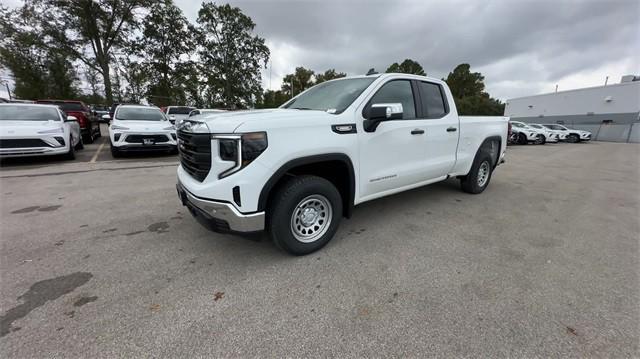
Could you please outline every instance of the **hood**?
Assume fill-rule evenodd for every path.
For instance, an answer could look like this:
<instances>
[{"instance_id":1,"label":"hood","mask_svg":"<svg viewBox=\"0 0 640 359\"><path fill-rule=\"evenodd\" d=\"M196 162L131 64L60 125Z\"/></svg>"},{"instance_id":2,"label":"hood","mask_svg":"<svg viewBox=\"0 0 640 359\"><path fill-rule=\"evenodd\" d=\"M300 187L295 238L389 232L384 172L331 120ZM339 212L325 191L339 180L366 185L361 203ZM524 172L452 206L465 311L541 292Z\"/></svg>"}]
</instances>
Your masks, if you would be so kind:
<instances>
[{"instance_id":1,"label":"hood","mask_svg":"<svg viewBox=\"0 0 640 359\"><path fill-rule=\"evenodd\" d=\"M290 127L299 124L310 124L316 121L326 121L335 118L335 115L329 114L323 111L288 109L267 109L263 110L254 110L212 113L203 115L197 120L206 123L212 133L232 133L238 130L239 126L246 125L253 128L263 125L270 128L277 127Z\"/></svg>"},{"instance_id":2,"label":"hood","mask_svg":"<svg viewBox=\"0 0 640 359\"><path fill-rule=\"evenodd\" d=\"M59 128L63 128L62 122L58 121L6 121L0 121L0 136L29 136L38 135L39 131L53 130Z\"/></svg>"}]
</instances>

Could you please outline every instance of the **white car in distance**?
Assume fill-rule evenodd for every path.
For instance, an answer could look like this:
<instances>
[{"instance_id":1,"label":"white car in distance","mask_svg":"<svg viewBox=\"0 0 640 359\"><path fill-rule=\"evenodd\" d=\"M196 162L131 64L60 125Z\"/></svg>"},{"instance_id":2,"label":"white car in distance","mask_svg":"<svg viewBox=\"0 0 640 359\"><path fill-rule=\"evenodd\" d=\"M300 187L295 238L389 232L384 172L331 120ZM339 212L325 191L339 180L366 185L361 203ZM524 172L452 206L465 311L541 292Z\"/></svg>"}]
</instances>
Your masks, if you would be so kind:
<instances>
[{"instance_id":1,"label":"white car in distance","mask_svg":"<svg viewBox=\"0 0 640 359\"><path fill-rule=\"evenodd\" d=\"M552 130L558 131L564 134L566 142L575 143L583 141L590 141L592 136L591 132L582 130L570 129L562 125L558 124L542 124L542 126Z\"/></svg>"},{"instance_id":2,"label":"white car in distance","mask_svg":"<svg viewBox=\"0 0 640 359\"><path fill-rule=\"evenodd\" d=\"M548 142L556 143L560 141L562 135L561 131L557 131L549 129L539 124L527 123L527 126L531 128L537 129L543 132L545 137L545 141Z\"/></svg>"},{"instance_id":3,"label":"white car in distance","mask_svg":"<svg viewBox=\"0 0 640 359\"><path fill-rule=\"evenodd\" d=\"M0 158L57 155L62 155L69 159L75 159L75 150L83 148L79 125L76 118L65 114L58 106L53 105L6 103L1 103L0 108Z\"/></svg>"},{"instance_id":4,"label":"white car in distance","mask_svg":"<svg viewBox=\"0 0 640 359\"><path fill-rule=\"evenodd\" d=\"M137 105L119 105L115 111L114 116L109 127L109 134L112 153L113 157L119 157L122 153L127 152L164 151L174 154L177 150L177 140L175 128L161 110L156 107Z\"/></svg>"},{"instance_id":5,"label":"white car in distance","mask_svg":"<svg viewBox=\"0 0 640 359\"><path fill-rule=\"evenodd\" d=\"M166 109L166 113L168 117L172 124L178 126L181 121L189 117L191 112L196 108L186 106L168 106Z\"/></svg>"},{"instance_id":6,"label":"white car in distance","mask_svg":"<svg viewBox=\"0 0 640 359\"><path fill-rule=\"evenodd\" d=\"M511 121L512 127L513 132L517 133L516 139L516 143L522 145L532 142L536 144L544 144L544 136L541 131L531 128L522 122L516 121Z\"/></svg>"}]
</instances>

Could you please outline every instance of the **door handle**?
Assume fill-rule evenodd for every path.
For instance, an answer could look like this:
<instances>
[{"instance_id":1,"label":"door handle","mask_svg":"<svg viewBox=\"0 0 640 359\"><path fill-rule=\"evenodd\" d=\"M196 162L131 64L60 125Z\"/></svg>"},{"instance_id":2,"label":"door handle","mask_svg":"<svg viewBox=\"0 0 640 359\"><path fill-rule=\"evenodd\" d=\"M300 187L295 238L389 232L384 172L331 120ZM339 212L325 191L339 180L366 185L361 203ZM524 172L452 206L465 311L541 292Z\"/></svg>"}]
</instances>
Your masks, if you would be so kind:
<instances>
[{"instance_id":1,"label":"door handle","mask_svg":"<svg viewBox=\"0 0 640 359\"><path fill-rule=\"evenodd\" d=\"M413 135L424 134L425 131L421 129L415 129L411 131L412 136Z\"/></svg>"},{"instance_id":2,"label":"door handle","mask_svg":"<svg viewBox=\"0 0 640 359\"><path fill-rule=\"evenodd\" d=\"M453 127L450 127L445 131L449 132L453 132L457 131L457 128Z\"/></svg>"}]
</instances>

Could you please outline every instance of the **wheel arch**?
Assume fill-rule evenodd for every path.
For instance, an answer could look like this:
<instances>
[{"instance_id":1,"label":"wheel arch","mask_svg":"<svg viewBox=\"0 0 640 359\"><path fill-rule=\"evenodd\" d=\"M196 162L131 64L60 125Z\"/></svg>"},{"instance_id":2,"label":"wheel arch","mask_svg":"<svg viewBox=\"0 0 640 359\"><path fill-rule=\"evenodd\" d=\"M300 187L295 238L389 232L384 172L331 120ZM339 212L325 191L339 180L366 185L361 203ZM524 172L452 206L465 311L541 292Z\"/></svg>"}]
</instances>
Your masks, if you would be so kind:
<instances>
[{"instance_id":1,"label":"wheel arch","mask_svg":"<svg viewBox=\"0 0 640 359\"><path fill-rule=\"evenodd\" d=\"M293 176L305 174L315 175L325 178L334 184L340 193L343 199L343 215L349 219L353 211L355 194L355 173L352 161L349 156L343 153L328 153L297 158L289 161L284 164L277 170L273 174L265 184L261 190L258 201L258 211L265 211L276 188L285 180L287 176Z\"/></svg>"},{"instance_id":2,"label":"wheel arch","mask_svg":"<svg viewBox=\"0 0 640 359\"><path fill-rule=\"evenodd\" d=\"M479 147L474 157L474 162L478 156L482 152L487 152L491 155L492 161L492 168L494 169L498 164L500 156L502 149L502 136L490 136L484 139L484 140Z\"/></svg>"}]
</instances>

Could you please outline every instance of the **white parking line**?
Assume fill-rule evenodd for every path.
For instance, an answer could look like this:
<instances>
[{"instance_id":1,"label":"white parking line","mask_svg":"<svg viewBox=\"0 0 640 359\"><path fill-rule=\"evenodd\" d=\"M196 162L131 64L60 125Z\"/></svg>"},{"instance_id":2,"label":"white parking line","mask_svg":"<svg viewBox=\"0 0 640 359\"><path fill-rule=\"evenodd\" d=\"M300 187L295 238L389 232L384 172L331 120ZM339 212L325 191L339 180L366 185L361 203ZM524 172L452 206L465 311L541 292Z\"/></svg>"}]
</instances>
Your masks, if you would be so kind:
<instances>
[{"instance_id":1,"label":"white parking line","mask_svg":"<svg viewBox=\"0 0 640 359\"><path fill-rule=\"evenodd\" d=\"M95 163L97 159L98 156L102 150L106 143L107 142L103 142L98 148L96 152L91 159L89 163Z\"/></svg>"}]
</instances>

